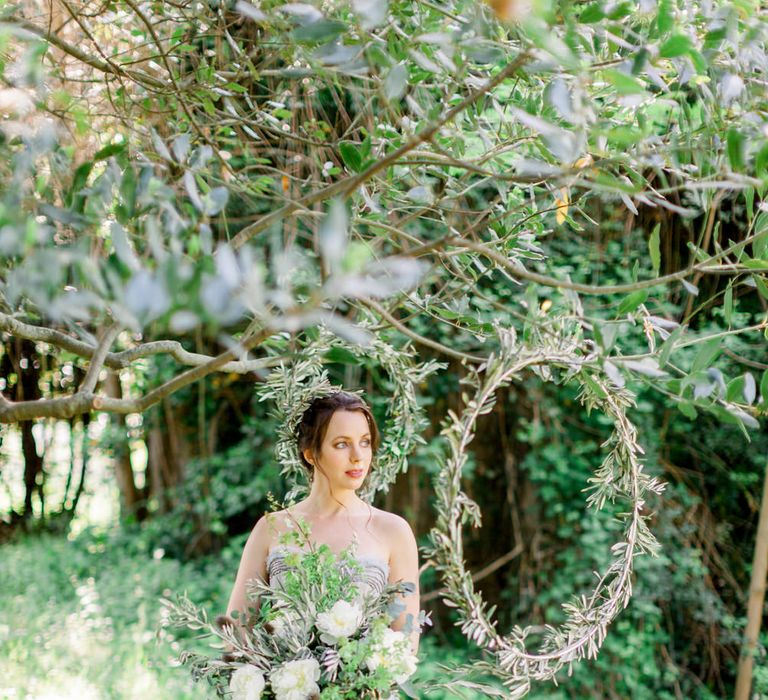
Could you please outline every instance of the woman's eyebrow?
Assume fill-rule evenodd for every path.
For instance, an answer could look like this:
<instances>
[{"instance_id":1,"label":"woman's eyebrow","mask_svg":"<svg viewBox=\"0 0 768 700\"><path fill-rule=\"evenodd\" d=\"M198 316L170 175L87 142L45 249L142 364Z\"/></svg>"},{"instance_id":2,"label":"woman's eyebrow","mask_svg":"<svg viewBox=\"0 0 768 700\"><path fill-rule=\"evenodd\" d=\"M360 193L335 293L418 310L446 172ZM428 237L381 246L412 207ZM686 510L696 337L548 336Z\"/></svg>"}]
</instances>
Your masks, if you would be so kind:
<instances>
[{"instance_id":1,"label":"woman's eyebrow","mask_svg":"<svg viewBox=\"0 0 768 700\"><path fill-rule=\"evenodd\" d=\"M339 435L333 438L333 440L335 440L341 438L352 439L348 436L344 435ZM361 436L362 437L368 437L371 435L368 433L366 433Z\"/></svg>"}]
</instances>

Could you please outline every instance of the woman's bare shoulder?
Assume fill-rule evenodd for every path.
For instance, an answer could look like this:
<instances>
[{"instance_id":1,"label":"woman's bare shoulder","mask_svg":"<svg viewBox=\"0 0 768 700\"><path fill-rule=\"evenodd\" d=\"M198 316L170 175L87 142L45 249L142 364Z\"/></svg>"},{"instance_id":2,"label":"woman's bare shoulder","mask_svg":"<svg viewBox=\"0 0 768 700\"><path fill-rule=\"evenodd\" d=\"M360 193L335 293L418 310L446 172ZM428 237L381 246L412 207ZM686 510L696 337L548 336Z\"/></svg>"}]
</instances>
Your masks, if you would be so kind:
<instances>
[{"instance_id":1,"label":"woman's bare shoulder","mask_svg":"<svg viewBox=\"0 0 768 700\"><path fill-rule=\"evenodd\" d=\"M266 541L269 545L277 543L279 537L289 529L290 516L287 510L267 512L256 522L252 534L261 540Z\"/></svg>"},{"instance_id":2,"label":"woman's bare shoulder","mask_svg":"<svg viewBox=\"0 0 768 700\"><path fill-rule=\"evenodd\" d=\"M377 528L389 539L397 539L406 533L412 533L412 528L406 519L394 513L372 507L374 523Z\"/></svg>"}]
</instances>

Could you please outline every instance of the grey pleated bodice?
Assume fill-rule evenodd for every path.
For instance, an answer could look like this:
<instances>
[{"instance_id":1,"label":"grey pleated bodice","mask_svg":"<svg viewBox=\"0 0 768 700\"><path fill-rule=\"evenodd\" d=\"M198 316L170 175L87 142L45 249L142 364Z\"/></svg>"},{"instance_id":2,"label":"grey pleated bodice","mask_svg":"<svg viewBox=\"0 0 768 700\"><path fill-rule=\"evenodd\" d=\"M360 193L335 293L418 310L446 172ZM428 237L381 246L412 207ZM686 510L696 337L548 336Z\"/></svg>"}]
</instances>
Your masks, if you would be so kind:
<instances>
[{"instance_id":1,"label":"grey pleated bodice","mask_svg":"<svg viewBox=\"0 0 768 700\"><path fill-rule=\"evenodd\" d=\"M389 573L389 564L382 558L373 556L362 555L354 557L363 567L363 572L356 573L354 577L355 582L358 586L360 594L364 596L371 594L380 595L388 581ZM301 549L284 545L279 545L274 547L269 551L266 562L267 573L270 585L277 588L282 586L282 581L289 567L285 560L286 555L292 552L301 552Z\"/></svg>"}]
</instances>

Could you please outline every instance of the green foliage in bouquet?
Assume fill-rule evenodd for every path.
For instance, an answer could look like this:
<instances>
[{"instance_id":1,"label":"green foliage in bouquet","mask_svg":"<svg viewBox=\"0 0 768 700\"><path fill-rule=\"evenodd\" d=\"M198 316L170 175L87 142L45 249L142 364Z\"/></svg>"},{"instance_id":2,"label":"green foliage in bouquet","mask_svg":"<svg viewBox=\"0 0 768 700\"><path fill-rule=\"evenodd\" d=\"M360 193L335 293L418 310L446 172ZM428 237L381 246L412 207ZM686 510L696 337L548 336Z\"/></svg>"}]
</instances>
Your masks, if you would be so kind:
<instances>
[{"instance_id":1,"label":"green foliage in bouquet","mask_svg":"<svg viewBox=\"0 0 768 700\"><path fill-rule=\"evenodd\" d=\"M194 681L206 679L221 697L231 697L235 700L330 700L397 697L398 688L414 698L416 693L407 681L416 670L417 661L407 635L418 625L419 629L430 621L422 611L415 621L410 615L403 630L395 631L389 626L406 608L397 598L414 593L414 584L404 581L384 586L381 592L361 590L357 583L364 570L356 555L356 542L337 555L326 545L313 545L306 522L289 517L296 525L278 539L287 551L284 560L286 570L279 583L269 584L257 578L251 579L246 586L248 598L259 611L254 617L239 625L229 618L222 624L210 624L205 610L198 607L185 594L161 601L165 612L164 625L199 630L202 637L213 636L224 642L229 652L222 657L211 658L203 654L183 651L178 660L190 666Z\"/></svg>"}]
</instances>

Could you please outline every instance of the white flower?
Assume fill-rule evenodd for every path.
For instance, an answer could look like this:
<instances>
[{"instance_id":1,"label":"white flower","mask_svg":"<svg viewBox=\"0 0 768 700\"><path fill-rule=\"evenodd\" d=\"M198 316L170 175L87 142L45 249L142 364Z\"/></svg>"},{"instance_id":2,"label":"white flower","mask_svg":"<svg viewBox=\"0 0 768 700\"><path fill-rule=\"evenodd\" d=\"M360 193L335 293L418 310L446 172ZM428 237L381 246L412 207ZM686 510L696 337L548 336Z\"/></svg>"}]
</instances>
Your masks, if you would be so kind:
<instances>
[{"instance_id":1,"label":"white flower","mask_svg":"<svg viewBox=\"0 0 768 700\"><path fill-rule=\"evenodd\" d=\"M312 695L319 694L320 690L317 682L320 677L320 666L315 658L306 659L287 662L271 673L270 678L271 685L277 700L308 700Z\"/></svg>"},{"instance_id":2,"label":"white flower","mask_svg":"<svg viewBox=\"0 0 768 700\"><path fill-rule=\"evenodd\" d=\"M371 645L369 655L365 661L370 671L374 671L379 667L383 668L391 673L396 683L400 684L405 682L416 671L418 659L411 653L410 644L402 632L388 628L383 631L382 640Z\"/></svg>"},{"instance_id":3,"label":"white flower","mask_svg":"<svg viewBox=\"0 0 768 700\"><path fill-rule=\"evenodd\" d=\"M322 634L321 639L327 643L334 644L340 639L349 637L357 631L362 622L362 611L359 606L339 599L328 612L318 614L316 621L317 628Z\"/></svg>"},{"instance_id":4,"label":"white flower","mask_svg":"<svg viewBox=\"0 0 768 700\"><path fill-rule=\"evenodd\" d=\"M383 637L380 644L382 648L390 650L394 649L399 646L402 647L406 639L405 635L401 632L390 628L385 628L383 631Z\"/></svg>"},{"instance_id":5,"label":"white flower","mask_svg":"<svg viewBox=\"0 0 768 700\"><path fill-rule=\"evenodd\" d=\"M230 679L229 688L232 693L232 700L259 700L266 684L265 678L260 670L253 665L249 664L240 667L235 670Z\"/></svg>"}]
</instances>

